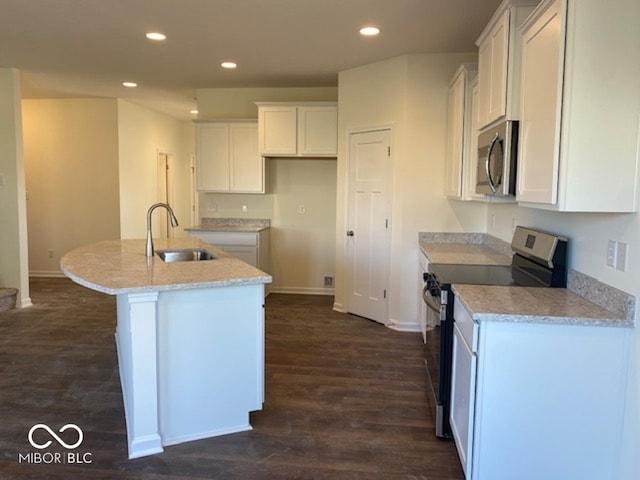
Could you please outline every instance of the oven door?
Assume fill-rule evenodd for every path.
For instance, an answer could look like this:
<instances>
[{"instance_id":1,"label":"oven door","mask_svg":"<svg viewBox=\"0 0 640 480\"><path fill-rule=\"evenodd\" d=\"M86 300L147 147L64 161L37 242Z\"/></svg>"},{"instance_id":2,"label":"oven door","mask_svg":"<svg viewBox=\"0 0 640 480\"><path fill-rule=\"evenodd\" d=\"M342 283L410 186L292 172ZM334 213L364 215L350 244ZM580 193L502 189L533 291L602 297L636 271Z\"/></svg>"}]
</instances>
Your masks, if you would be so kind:
<instances>
[{"instance_id":1,"label":"oven door","mask_svg":"<svg viewBox=\"0 0 640 480\"><path fill-rule=\"evenodd\" d=\"M446 438L451 438L451 431L449 423L451 371L452 328L453 322L446 319L447 309L447 304L441 302L442 294L440 298L431 294L428 282L423 289L423 300L427 307L428 314L434 318L435 326L426 329L425 344L425 363L432 401L435 407L435 428L437 437ZM448 292L443 292L445 300Z\"/></svg>"}]
</instances>

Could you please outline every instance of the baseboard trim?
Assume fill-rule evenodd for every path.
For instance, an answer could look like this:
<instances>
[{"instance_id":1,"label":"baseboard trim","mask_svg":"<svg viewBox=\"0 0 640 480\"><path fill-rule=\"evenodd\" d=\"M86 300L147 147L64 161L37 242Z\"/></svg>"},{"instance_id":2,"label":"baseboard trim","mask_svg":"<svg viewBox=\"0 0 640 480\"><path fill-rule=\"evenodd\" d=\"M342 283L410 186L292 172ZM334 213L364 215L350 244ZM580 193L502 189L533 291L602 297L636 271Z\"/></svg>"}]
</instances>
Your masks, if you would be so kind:
<instances>
[{"instance_id":1,"label":"baseboard trim","mask_svg":"<svg viewBox=\"0 0 640 480\"><path fill-rule=\"evenodd\" d=\"M389 319L387 326L390 329L402 332L421 332L420 324L416 322L401 322L395 319Z\"/></svg>"},{"instance_id":2,"label":"baseboard trim","mask_svg":"<svg viewBox=\"0 0 640 480\"><path fill-rule=\"evenodd\" d=\"M320 288L298 287L293 287L275 286L271 285L269 289L269 293L292 294L319 295L323 295L334 296L334 289L330 288Z\"/></svg>"},{"instance_id":3,"label":"baseboard trim","mask_svg":"<svg viewBox=\"0 0 640 480\"><path fill-rule=\"evenodd\" d=\"M59 270L55 271L41 271L37 270L35 271L30 271L29 273L29 277L40 278L49 278L53 277L58 278L62 278L66 276L60 271Z\"/></svg>"}]
</instances>

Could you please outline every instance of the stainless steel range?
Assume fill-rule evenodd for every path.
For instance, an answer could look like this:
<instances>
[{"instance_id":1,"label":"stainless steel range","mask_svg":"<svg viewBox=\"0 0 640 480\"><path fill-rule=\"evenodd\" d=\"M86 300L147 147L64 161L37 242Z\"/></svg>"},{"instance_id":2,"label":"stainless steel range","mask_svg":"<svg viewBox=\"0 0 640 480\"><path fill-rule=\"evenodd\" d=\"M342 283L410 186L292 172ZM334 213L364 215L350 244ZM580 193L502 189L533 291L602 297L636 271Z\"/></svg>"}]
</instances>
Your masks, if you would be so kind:
<instances>
[{"instance_id":1,"label":"stainless steel range","mask_svg":"<svg viewBox=\"0 0 640 480\"><path fill-rule=\"evenodd\" d=\"M449 422L451 386L451 373L453 342L453 293L450 285L459 284L566 288L567 269L566 265L568 240L559 236L523 227L516 227L511 245L514 254L510 266L491 265L429 264L428 271L424 276L423 298L428 307L436 311L441 323L426 333L426 355L425 362L436 405L436 436L444 438L451 438Z\"/></svg>"}]
</instances>

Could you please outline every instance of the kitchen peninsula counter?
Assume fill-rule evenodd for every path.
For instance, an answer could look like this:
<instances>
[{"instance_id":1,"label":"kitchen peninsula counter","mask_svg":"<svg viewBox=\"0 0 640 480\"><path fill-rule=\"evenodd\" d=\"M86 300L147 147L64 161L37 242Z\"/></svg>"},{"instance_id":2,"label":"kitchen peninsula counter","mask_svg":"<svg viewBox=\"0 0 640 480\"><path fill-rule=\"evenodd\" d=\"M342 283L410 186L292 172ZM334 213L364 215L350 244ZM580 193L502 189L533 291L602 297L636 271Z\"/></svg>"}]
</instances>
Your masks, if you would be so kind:
<instances>
[{"instance_id":1,"label":"kitchen peninsula counter","mask_svg":"<svg viewBox=\"0 0 640 480\"><path fill-rule=\"evenodd\" d=\"M249 284L263 284L272 282L271 276L215 247L196 238L154 239L155 250L200 248L211 252L218 258L214 260L166 263L156 255L150 258L145 256L145 240L140 239L104 241L78 248L66 254L61 260L61 269L69 278L86 287L103 293L114 294L194 288Z\"/></svg>"},{"instance_id":2,"label":"kitchen peninsula counter","mask_svg":"<svg viewBox=\"0 0 640 480\"><path fill-rule=\"evenodd\" d=\"M215 255L216 259L165 263L159 256L146 257L144 240L104 241L78 248L66 254L61 261L62 271L76 283L103 293L115 295L117 300L116 343L125 414L129 459L163 452L165 446L252 429L248 413L261 409L264 401L264 286L271 281L271 276L213 246L194 238L154 240L156 249L203 249Z\"/></svg>"}]
</instances>

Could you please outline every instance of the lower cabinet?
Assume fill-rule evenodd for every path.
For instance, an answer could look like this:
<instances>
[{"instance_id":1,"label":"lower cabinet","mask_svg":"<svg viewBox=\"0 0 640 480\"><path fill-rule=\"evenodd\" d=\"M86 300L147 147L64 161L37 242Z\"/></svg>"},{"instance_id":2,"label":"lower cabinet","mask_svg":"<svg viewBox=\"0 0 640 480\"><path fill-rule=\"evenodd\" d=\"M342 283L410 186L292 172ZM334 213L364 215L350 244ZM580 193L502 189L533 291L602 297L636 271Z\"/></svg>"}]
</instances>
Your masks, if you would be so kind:
<instances>
[{"instance_id":1,"label":"lower cabinet","mask_svg":"<svg viewBox=\"0 0 640 480\"><path fill-rule=\"evenodd\" d=\"M465 475L470 478L473 447L473 421L474 415L477 357L464 337L457 323L454 327L453 347L452 386L451 398L452 402L450 413L450 425L456 446Z\"/></svg>"},{"instance_id":2,"label":"lower cabinet","mask_svg":"<svg viewBox=\"0 0 640 480\"><path fill-rule=\"evenodd\" d=\"M205 242L213 245L249 264L267 273L270 271L269 251L270 237L269 229L265 229L259 232L237 232L211 231L193 230L188 232L190 236L196 237Z\"/></svg>"},{"instance_id":3,"label":"lower cabinet","mask_svg":"<svg viewBox=\"0 0 640 480\"><path fill-rule=\"evenodd\" d=\"M452 393L451 427L467 480L565 480L570 479L593 480L615 480L620 478L624 409L630 342L632 330L628 328L570 324L527 323L509 319L474 322L457 297L454 306L455 323Z\"/></svg>"}]
</instances>

